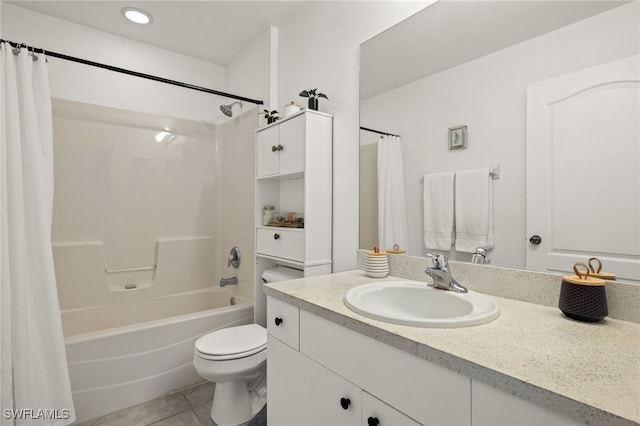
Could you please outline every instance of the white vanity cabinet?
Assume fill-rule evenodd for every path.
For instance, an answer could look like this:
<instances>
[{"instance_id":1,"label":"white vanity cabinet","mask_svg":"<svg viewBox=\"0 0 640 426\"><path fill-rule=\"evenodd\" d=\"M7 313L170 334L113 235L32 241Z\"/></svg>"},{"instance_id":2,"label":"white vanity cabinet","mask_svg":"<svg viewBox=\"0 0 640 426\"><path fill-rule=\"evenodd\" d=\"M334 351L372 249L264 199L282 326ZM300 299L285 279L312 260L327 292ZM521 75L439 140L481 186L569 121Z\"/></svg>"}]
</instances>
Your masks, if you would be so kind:
<instances>
[{"instance_id":1,"label":"white vanity cabinet","mask_svg":"<svg viewBox=\"0 0 640 426\"><path fill-rule=\"evenodd\" d=\"M470 425L470 379L396 349L304 311L299 311L299 339L278 338L283 332L278 328L286 324L278 320L282 315L282 302L269 297L267 318L268 340L268 423L276 425L399 425ZM295 317L290 312L286 321Z\"/></svg>"},{"instance_id":2,"label":"white vanity cabinet","mask_svg":"<svg viewBox=\"0 0 640 426\"><path fill-rule=\"evenodd\" d=\"M472 425L477 426L535 426L544 425L567 426L578 426L584 424L573 419L494 388L474 379L472 383Z\"/></svg>"},{"instance_id":3,"label":"white vanity cabinet","mask_svg":"<svg viewBox=\"0 0 640 426\"><path fill-rule=\"evenodd\" d=\"M462 375L315 315L272 297L267 297L268 359L268 423L276 425L362 425L366 426L437 425L530 426L539 425L578 426L580 422Z\"/></svg>"}]
</instances>

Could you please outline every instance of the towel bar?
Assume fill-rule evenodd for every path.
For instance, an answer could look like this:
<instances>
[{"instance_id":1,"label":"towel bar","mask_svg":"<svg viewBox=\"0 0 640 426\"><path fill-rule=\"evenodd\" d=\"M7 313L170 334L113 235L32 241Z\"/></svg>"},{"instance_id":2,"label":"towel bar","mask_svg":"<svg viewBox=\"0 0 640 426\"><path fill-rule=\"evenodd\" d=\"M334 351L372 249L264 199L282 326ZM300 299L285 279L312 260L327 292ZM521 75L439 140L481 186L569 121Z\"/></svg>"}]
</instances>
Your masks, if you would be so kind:
<instances>
[{"instance_id":1,"label":"towel bar","mask_svg":"<svg viewBox=\"0 0 640 426\"><path fill-rule=\"evenodd\" d=\"M489 168L489 173L493 180L494 180L500 179L500 164L491 164ZM423 175L420 182L424 182L424 176ZM427 174L430 172L426 172Z\"/></svg>"}]
</instances>

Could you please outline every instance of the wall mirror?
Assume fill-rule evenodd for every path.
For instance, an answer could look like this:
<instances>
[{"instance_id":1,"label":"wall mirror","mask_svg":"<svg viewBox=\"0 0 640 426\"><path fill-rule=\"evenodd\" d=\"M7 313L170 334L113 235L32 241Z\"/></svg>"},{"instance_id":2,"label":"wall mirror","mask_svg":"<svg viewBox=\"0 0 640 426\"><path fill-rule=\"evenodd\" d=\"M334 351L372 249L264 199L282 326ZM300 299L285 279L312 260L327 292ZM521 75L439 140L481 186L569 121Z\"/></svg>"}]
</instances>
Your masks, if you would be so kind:
<instances>
[{"instance_id":1,"label":"wall mirror","mask_svg":"<svg viewBox=\"0 0 640 426\"><path fill-rule=\"evenodd\" d=\"M575 260L584 262L596 255L606 268L623 280L640 280L640 148L638 124L640 17L639 3L623 1L453 1L440 0L361 45L360 84L360 247L368 249L378 242L377 144L380 136L370 129L401 136L408 236L407 253L423 257L427 253L423 241L423 177L425 173L450 172L500 165L500 179L493 181L495 244L488 254L492 265L558 272L570 271ZM448 150L448 128L466 125L467 149ZM471 253L451 251L445 252L452 260L471 261ZM577 80L585 82L584 88L575 87L561 96L557 89ZM536 234L543 241L537 245L528 241ZM530 128L538 126L543 138ZM605 75L605 80L594 79L593 75ZM623 71L610 70L622 65Z\"/></svg>"}]
</instances>

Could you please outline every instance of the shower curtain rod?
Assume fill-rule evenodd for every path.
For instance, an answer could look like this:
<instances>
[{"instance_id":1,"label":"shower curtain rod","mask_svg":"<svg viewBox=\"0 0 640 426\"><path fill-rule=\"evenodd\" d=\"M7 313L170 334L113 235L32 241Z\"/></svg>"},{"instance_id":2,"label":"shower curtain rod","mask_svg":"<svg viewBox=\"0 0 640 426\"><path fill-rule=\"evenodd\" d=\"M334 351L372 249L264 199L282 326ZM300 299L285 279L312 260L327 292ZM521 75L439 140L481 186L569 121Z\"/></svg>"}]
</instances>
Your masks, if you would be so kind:
<instances>
[{"instance_id":1,"label":"shower curtain rod","mask_svg":"<svg viewBox=\"0 0 640 426\"><path fill-rule=\"evenodd\" d=\"M400 137L399 135L394 134L376 130L365 127L360 126L360 129L378 134L387 136L391 136Z\"/></svg>"},{"instance_id":2,"label":"shower curtain rod","mask_svg":"<svg viewBox=\"0 0 640 426\"><path fill-rule=\"evenodd\" d=\"M14 42L8 40L0 39L0 42L5 42L15 48L25 47L32 52L44 54L48 56L95 67L105 69L111 71L142 78L185 88L216 95L259 105L265 104L262 100L257 100L215 90L153 75L130 70L110 65L104 64L51 51L33 47L27 45Z\"/></svg>"}]
</instances>

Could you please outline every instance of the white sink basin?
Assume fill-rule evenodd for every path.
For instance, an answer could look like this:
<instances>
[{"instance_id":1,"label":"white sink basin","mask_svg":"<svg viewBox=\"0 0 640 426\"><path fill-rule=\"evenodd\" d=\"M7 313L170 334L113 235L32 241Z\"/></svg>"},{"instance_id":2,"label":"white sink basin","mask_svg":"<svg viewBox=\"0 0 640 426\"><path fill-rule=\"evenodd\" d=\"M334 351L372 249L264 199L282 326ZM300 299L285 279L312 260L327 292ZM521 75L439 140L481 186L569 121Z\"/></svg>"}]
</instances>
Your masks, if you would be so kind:
<instances>
[{"instance_id":1,"label":"white sink basin","mask_svg":"<svg viewBox=\"0 0 640 426\"><path fill-rule=\"evenodd\" d=\"M487 296L475 292L461 293L433 288L424 283L413 281L383 281L358 286L349 290L345 296L345 303L352 311L374 319L397 324L436 328L449 328L464 327L483 324L496 319L500 314L499 309L495 301Z\"/></svg>"}]
</instances>

